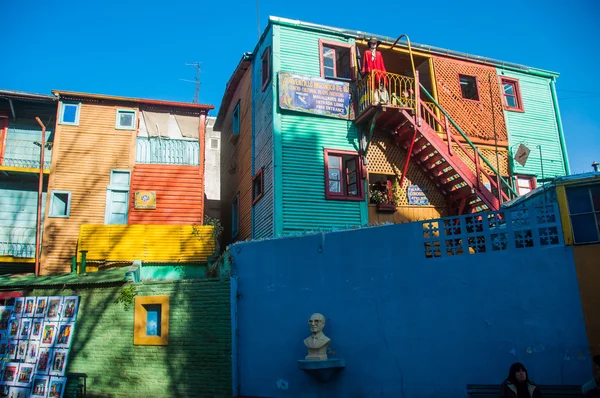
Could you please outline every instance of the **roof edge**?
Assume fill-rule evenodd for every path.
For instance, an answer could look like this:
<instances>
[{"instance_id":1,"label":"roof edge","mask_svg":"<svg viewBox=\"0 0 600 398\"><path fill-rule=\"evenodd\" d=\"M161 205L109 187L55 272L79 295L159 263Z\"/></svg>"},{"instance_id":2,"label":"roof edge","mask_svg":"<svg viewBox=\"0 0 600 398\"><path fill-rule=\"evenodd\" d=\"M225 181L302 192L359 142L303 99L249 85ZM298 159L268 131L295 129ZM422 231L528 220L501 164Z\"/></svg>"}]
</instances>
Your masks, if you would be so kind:
<instances>
[{"instance_id":1,"label":"roof edge","mask_svg":"<svg viewBox=\"0 0 600 398\"><path fill-rule=\"evenodd\" d=\"M213 131L220 131L220 130L234 93L243 75L248 69L253 58L253 53L246 52L242 56L239 62L226 85L226 88L222 98L217 117L213 126Z\"/></svg>"}]
</instances>

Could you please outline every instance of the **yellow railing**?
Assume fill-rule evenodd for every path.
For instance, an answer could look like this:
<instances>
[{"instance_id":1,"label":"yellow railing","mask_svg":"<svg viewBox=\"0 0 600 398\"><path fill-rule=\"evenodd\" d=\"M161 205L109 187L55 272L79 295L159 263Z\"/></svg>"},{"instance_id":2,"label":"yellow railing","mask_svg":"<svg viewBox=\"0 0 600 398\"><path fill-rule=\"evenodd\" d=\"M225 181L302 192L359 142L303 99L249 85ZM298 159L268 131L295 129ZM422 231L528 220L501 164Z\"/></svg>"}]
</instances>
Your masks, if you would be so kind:
<instances>
[{"instance_id":1,"label":"yellow railing","mask_svg":"<svg viewBox=\"0 0 600 398\"><path fill-rule=\"evenodd\" d=\"M396 74L376 71L372 71L363 78L357 85L358 95L358 113L359 115L368 108L373 105L385 105L403 108L415 108L415 94L414 90L415 84L415 79L410 77ZM379 85L383 80L383 88Z\"/></svg>"},{"instance_id":2,"label":"yellow railing","mask_svg":"<svg viewBox=\"0 0 600 398\"><path fill-rule=\"evenodd\" d=\"M78 250L78 262L81 262L81 250L87 250L86 261L104 261L125 262L137 260L148 262L205 262L214 253L215 245L212 226L172 225L107 225L85 224L80 227Z\"/></svg>"}]
</instances>

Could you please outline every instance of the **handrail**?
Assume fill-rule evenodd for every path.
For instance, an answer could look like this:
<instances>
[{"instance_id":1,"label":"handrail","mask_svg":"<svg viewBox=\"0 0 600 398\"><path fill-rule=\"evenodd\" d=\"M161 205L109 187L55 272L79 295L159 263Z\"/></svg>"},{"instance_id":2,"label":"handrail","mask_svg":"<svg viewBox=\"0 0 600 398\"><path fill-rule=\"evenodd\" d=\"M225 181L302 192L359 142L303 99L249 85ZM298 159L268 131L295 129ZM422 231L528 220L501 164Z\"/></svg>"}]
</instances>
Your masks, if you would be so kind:
<instances>
[{"instance_id":1,"label":"handrail","mask_svg":"<svg viewBox=\"0 0 600 398\"><path fill-rule=\"evenodd\" d=\"M8 137L5 141L4 146L4 154L0 156L2 166L18 167L25 168L39 168L40 164L40 152L41 150L39 141L18 139ZM52 142L47 142L45 146L45 152L44 169L49 169L50 167L52 152Z\"/></svg>"},{"instance_id":2,"label":"handrail","mask_svg":"<svg viewBox=\"0 0 600 398\"><path fill-rule=\"evenodd\" d=\"M506 186L512 194L516 197L518 196L517 192L516 192L486 158L481 154L477 148L463 131L426 89L422 84L419 84L421 89L444 115L447 119L461 135L465 140L477 154L484 162ZM499 194L501 194L502 188L498 187Z\"/></svg>"}]
</instances>

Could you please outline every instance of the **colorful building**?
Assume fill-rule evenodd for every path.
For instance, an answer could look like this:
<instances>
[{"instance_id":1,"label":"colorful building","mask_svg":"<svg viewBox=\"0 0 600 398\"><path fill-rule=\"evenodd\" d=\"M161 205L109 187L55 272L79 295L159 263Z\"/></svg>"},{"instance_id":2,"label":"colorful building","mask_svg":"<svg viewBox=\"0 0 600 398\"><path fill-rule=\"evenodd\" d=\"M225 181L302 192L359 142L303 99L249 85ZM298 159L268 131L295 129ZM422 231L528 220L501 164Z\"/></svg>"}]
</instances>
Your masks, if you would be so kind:
<instances>
[{"instance_id":1,"label":"colorful building","mask_svg":"<svg viewBox=\"0 0 600 398\"><path fill-rule=\"evenodd\" d=\"M342 228L386 222L398 223L500 208L501 204L536 187L537 181L570 173L555 90L556 73L423 45L408 46L406 42L360 32L271 17L254 51L243 55L227 86L215 125L222 133L221 175L222 213L226 241L287 235L309 230ZM377 38L386 70L360 72L368 53L369 38Z\"/></svg>"},{"instance_id":2,"label":"colorful building","mask_svg":"<svg viewBox=\"0 0 600 398\"><path fill-rule=\"evenodd\" d=\"M59 91L53 91L59 102L58 114L48 188L49 200L46 208L42 255L42 274L49 274L70 271L76 255L78 265L85 261L98 267L141 259L146 263L206 261L213 251L212 229L194 227L202 225L204 213L204 149L206 116L212 106L206 105Z\"/></svg>"},{"instance_id":3,"label":"colorful building","mask_svg":"<svg viewBox=\"0 0 600 398\"><path fill-rule=\"evenodd\" d=\"M57 101L53 96L4 90L0 90L0 273L22 273L34 271L36 239L36 230L38 211L38 194L40 174L42 128L36 120L37 116L46 127L43 173L43 179L41 205L45 209L47 183L52 158ZM43 228L43 217L41 223Z\"/></svg>"},{"instance_id":4,"label":"colorful building","mask_svg":"<svg viewBox=\"0 0 600 398\"><path fill-rule=\"evenodd\" d=\"M205 150L205 215L214 218L220 218L220 159L221 139L220 132L214 129L215 117L208 117L206 125Z\"/></svg>"}]
</instances>

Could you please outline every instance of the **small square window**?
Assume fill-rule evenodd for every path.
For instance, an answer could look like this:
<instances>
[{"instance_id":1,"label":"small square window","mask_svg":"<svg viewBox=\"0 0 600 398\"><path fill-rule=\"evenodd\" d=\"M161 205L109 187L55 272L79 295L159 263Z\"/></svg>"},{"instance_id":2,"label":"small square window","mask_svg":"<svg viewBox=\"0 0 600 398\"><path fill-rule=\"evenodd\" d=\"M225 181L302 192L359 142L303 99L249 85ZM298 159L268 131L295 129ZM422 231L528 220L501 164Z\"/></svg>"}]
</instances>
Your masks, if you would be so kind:
<instances>
[{"instance_id":1,"label":"small square window","mask_svg":"<svg viewBox=\"0 0 600 398\"><path fill-rule=\"evenodd\" d=\"M232 133L230 137L230 142L236 143L238 139L240 132L240 103L238 102L234 109L233 113L232 114Z\"/></svg>"},{"instance_id":2,"label":"small square window","mask_svg":"<svg viewBox=\"0 0 600 398\"><path fill-rule=\"evenodd\" d=\"M520 91L519 84L518 80L514 79L505 78L501 78L502 92L503 96L504 106L506 110L519 111L523 111L522 101Z\"/></svg>"},{"instance_id":3,"label":"small square window","mask_svg":"<svg viewBox=\"0 0 600 398\"><path fill-rule=\"evenodd\" d=\"M117 186L123 188L129 189L131 172L128 170L111 170L110 179L110 186Z\"/></svg>"},{"instance_id":4,"label":"small square window","mask_svg":"<svg viewBox=\"0 0 600 398\"><path fill-rule=\"evenodd\" d=\"M236 238L239 232L239 193L238 193L232 202L232 212L231 216L232 224L232 239Z\"/></svg>"},{"instance_id":5,"label":"small square window","mask_svg":"<svg viewBox=\"0 0 600 398\"><path fill-rule=\"evenodd\" d=\"M325 159L325 169L326 199L351 200L359 201L364 199L363 194L360 164L360 159L357 152L329 150L327 148L324 155Z\"/></svg>"},{"instance_id":6,"label":"small square window","mask_svg":"<svg viewBox=\"0 0 600 398\"><path fill-rule=\"evenodd\" d=\"M134 345L168 345L169 319L169 296L135 296L134 312Z\"/></svg>"},{"instance_id":7,"label":"small square window","mask_svg":"<svg viewBox=\"0 0 600 398\"><path fill-rule=\"evenodd\" d=\"M79 125L80 103L70 102L61 102L59 120L59 124L70 125Z\"/></svg>"},{"instance_id":8,"label":"small square window","mask_svg":"<svg viewBox=\"0 0 600 398\"><path fill-rule=\"evenodd\" d=\"M219 148L219 139L215 138L211 138L210 141L210 149L213 150L218 150Z\"/></svg>"},{"instance_id":9,"label":"small square window","mask_svg":"<svg viewBox=\"0 0 600 398\"><path fill-rule=\"evenodd\" d=\"M261 59L262 82L262 86L261 91L265 91L265 90L270 82L271 78L270 51L270 46L264 52Z\"/></svg>"},{"instance_id":10,"label":"small square window","mask_svg":"<svg viewBox=\"0 0 600 398\"><path fill-rule=\"evenodd\" d=\"M52 191L51 196L49 213L49 217L56 217L69 218L70 214L71 192L65 191Z\"/></svg>"},{"instance_id":11,"label":"small square window","mask_svg":"<svg viewBox=\"0 0 600 398\"><path fill-rule=\"evenodd\" d=\"M534 189L536 188L536 178L533 176L524 176L520 175L522 176L516 176L517 190L518 195L521 196L526 194L530 192Z\"/></svg>"},{"instance_id":12,"label":"small square window","mask_svg":"<svg viewBox=\"0 0 600 398\"><path fill-rule=\"evenodd\" d=\"M321 68L321 77L327 78L352 79L352 67L354 67L352 46L346 43L323 40L319 40Z\"/></svg>"},{"instance_id":13,"label":"small square window","mask_svg":"<svg viewBox=\"0 0 600 398\"><path fill-rule=\"evenodd\" d=\"M134 130L136 127L136 110L125 110L119 109L117 110L116 123L116 129L129 130Z\"/></svg>"},{"instance_id":14,"label":"small square window","mask_svg":"<svg viewBox=\"0 0 600 398\"><path fill-rule=\"evenodd\" d=\"M463 75L459 75L460 86L461 90L462 98L470 100L479 101L479 95L478 91L477 80L475 76Z\"/></svg>"},{"instance_id":15,"label":"small square window","mask_svg":"<svg viewBox=\"0 0 600 398\"><path fill-rule=\"evenodd\" d=\"M263 169L261 168L255 175L252 180L252 186L253 191L252 196L253 200L252 205L253 205L261 199L263 195L263 187L264 189L263 180Z\"/></svg>"}]
</instances>

